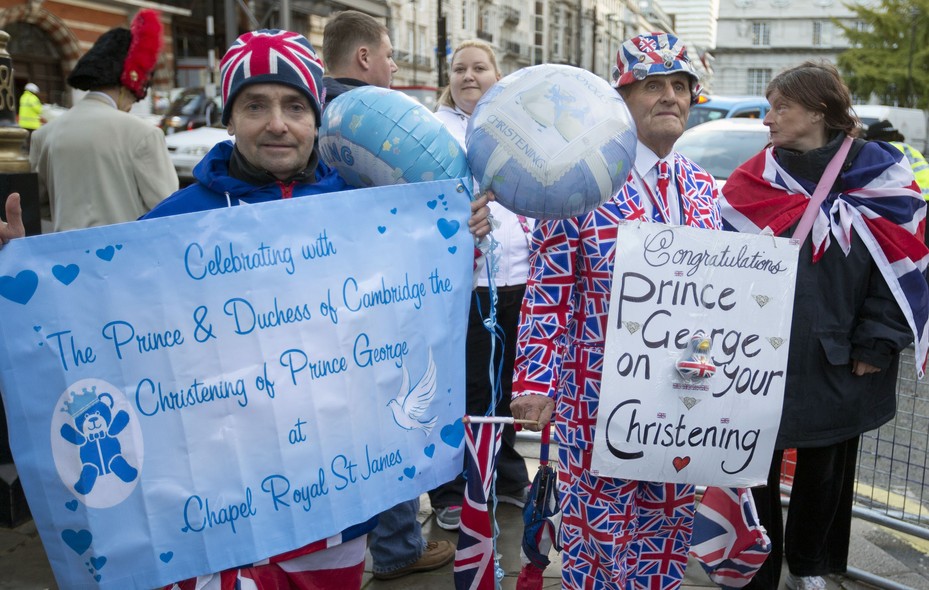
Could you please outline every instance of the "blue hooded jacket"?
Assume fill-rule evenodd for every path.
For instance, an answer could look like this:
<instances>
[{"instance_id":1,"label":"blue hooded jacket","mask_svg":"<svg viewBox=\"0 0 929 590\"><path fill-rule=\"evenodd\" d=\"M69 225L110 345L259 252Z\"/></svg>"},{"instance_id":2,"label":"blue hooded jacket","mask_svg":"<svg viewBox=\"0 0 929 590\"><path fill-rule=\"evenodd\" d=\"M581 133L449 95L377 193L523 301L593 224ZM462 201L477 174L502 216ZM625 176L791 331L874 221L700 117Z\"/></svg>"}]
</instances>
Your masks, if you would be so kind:
<instances>
[{"instance_id":1,"label":"blue hooded jacket","mask_svg":"<svg viewBox=\"0 0 929 590\"><path fill-rule=\"evenodd\" d=\"M240 200L245 204L253 204L278 200L285 196L300 197L351 189L335 170L320 162L315 170L315 183L296 183L289 186L276 181L263 185L255 185L229 176L229 162L234 148L232 141L224 141L215 145L193 170L197 182L172 194L145 215L141 219L161 217L240 205Z\"/></svg>"}]
</instances>

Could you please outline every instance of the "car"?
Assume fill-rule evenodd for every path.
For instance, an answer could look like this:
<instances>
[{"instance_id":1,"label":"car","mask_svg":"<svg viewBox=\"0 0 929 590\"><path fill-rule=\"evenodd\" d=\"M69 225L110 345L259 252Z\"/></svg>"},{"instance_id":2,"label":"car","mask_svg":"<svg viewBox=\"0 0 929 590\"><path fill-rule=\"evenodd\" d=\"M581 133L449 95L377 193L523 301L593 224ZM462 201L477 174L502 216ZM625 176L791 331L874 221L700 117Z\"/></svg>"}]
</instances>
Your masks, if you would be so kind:
<instances>
[{"instance_id":1,"label":"car","mask_svg":"<svg viewBox=\"0 0 929 590\"><path fill-rule=\"evenodd\" d=\"M171 160L177 173L179 181L183 186L194 181L193 169L210 149L216 144L225 140L234 140L228 133L225 126L218 125L201 127L196 129L170 134L165 139Z\"/></svg>"},{"instance_id":2,"label":"car","mask_svg":"<svg viewBox=\"0 0 929 590\"><path fill-rule=\"evenodd\" d=\"M706 95L702 94L698 96L696 104L692 105L686 126L687 129L709 121L728 118L738 118L763 119L770 107L767 99L763 96L734 96Z\"/></svg>"},{"instance_id":3,"label":"car","mask_svg":"<svg viewBox=\"0 0 929 590\"><path fill-rule=\"evenodd\" d=\"M686 130L674 145L674 149L697 163L713 176L721 187L736 168L763 149L769 142L769 129L760 119L742 119L736 118L710 121Z\"/></svg>"},{"instance_id":4,"label":"car","mask_svg":"<svg viewBox=\"0 0 929 590\"><path fill-rule=\"evenodd\" d=\"M218 123L221 118L222 110L217 99L208 97L204 88L200 87L191 87L183 90L171 103L164 115L160 125L166 134L171 134L179 131L190 130L205 126L210 126Z\"/></svg>"}]
</instances>

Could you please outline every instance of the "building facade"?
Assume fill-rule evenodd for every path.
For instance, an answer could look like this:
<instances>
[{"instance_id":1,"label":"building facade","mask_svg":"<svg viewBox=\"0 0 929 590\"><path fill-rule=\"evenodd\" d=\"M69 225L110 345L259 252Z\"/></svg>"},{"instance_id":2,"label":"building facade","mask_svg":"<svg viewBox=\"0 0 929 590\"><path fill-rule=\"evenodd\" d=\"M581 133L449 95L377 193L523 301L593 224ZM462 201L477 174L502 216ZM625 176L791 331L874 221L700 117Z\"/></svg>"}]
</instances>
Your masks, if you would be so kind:
<instances>
[{"instance_id":1,"label":"building facade","mask_svg":"<svg viewBox=\"0 0 929 590\"><path fill-rule=\"evenodd\" d=\"M675 22L692 30L693 39L683 37L695 58L702 58L710 31L706 30L711 8L718 0L503 0L248 0L0 0L0 27L11 34L10 52L16 65L15 86L18 93L29 80L41 86L44 101L70 107L77 95L64 82L78 59L102 33L115 26L127 26L141 5L160 10L165 27L165 49L152 85L156 91L189 86L215 85L218 58L239 33L250 30L288 26L307 35L317 48L322 46L322 31L329 16L348 7L370 14L387 25L395 50L395 59L400 69L393 82L396 86L435 90L447 84L447 62L454 48L466 39L481 38L493 45L504 76L526 66L548 63L582 66L609 81L622 40L646 31L674 31ZM705 69L706 60L697 59L699 69Z\"/></svg>"},{"instance_id":2,"label":"building facade","mask_svg":"<svg viewBox=\"0 0 929 590\"><path fill-rule=\"evenodd\" d=\"M713 68L712 93L724 95L762 95L772 77L782 70L799 64L807 60L821 60L836 63L837 55L849 47L849 43L832 19L837 19L847 26L860 28L865 26L842 0L720 0ZM860 0L860 4L875 5L877 0Z\"/></svg>"},{"instance_id":3,"label":"building facade","mask_svg":"<svg viewBox=\"0 0 929 590\"><path fill-rule=\"evenodd\" d=\"M0 0L0 28L10 34L11 38L8 48L14 63L14 89L18 97L27 81L39 85L42 101L71 107L75 92L64 82L80 56L90 48L100 35L113 27L128 26L141 4L137 1L33 0ZM180 6L189 2L177 1L173 3L144 2L144 5L161 10L165 33L165 48L155 73L154 87L171 87L175 76L172 33L173 18L191 15L191 10Z\"/></svg>"},{"instance_id":4,"label":"building facade","mask_svg":"<svg viewBox=\"0 0 929 590\"><path fill-rule=\"evenodd\" d=\"M660 0L664 10L673 16L673 27L676 33L699 53L715 48L717 29L717 20L719 12L719 0Z\"/></svg>"}]
</instances>

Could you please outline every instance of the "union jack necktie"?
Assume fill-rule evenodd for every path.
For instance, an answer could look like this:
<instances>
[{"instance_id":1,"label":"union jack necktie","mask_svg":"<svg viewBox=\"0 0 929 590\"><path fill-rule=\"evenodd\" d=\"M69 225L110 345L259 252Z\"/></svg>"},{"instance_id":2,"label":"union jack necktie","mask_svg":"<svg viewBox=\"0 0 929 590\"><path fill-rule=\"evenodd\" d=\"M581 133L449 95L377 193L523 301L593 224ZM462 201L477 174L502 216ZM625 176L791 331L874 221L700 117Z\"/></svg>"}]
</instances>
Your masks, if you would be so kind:
<instances>
[{"instance_id":1,"label":"union jack necktie","mask_svg":"<svg viewBox=\"0 0 929 590\"><path fill-rule=\"evenodd\" d=\"M658 174L657 175L657 201L656 206L653 212L653 220L659 222L669 222L670 218L670 214L668 190L670 182L670 172L668 163L664 160L660 160L657 165Z\"/></svg>"}]
</instances>

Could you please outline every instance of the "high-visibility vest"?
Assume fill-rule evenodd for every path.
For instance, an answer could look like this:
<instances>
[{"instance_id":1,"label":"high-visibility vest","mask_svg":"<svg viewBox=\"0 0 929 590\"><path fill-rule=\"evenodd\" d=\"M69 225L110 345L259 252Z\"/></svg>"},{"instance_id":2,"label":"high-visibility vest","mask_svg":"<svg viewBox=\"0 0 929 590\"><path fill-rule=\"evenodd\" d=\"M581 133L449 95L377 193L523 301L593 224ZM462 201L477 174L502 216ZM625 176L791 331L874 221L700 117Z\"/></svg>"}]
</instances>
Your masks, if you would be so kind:
<instances>
[{"instance_id":1,"label":"high-visibility vest","mask_svg":"<svg viewBox=\"0 0 929 590\"><path fill-rule=\"evenodd\" d=\"M910 164L914 174L917 185L920 187L923 198L929 201L929 164L922 153L908 144L901 142L889 142L902 152L903 152Z\"/></svg>"},{"instance_id":2,"label":"high-visibility vest","mask_svg":"<svg viewBox=\"0 0 929 590\"><path fill-rule=\"evenodd\" d=\"M38 129L41 125L42 104L38 97L30 91L25 90L20 98L19 113L19 125L23 128L33 130Z\"/></svg>"}]
</instances>

